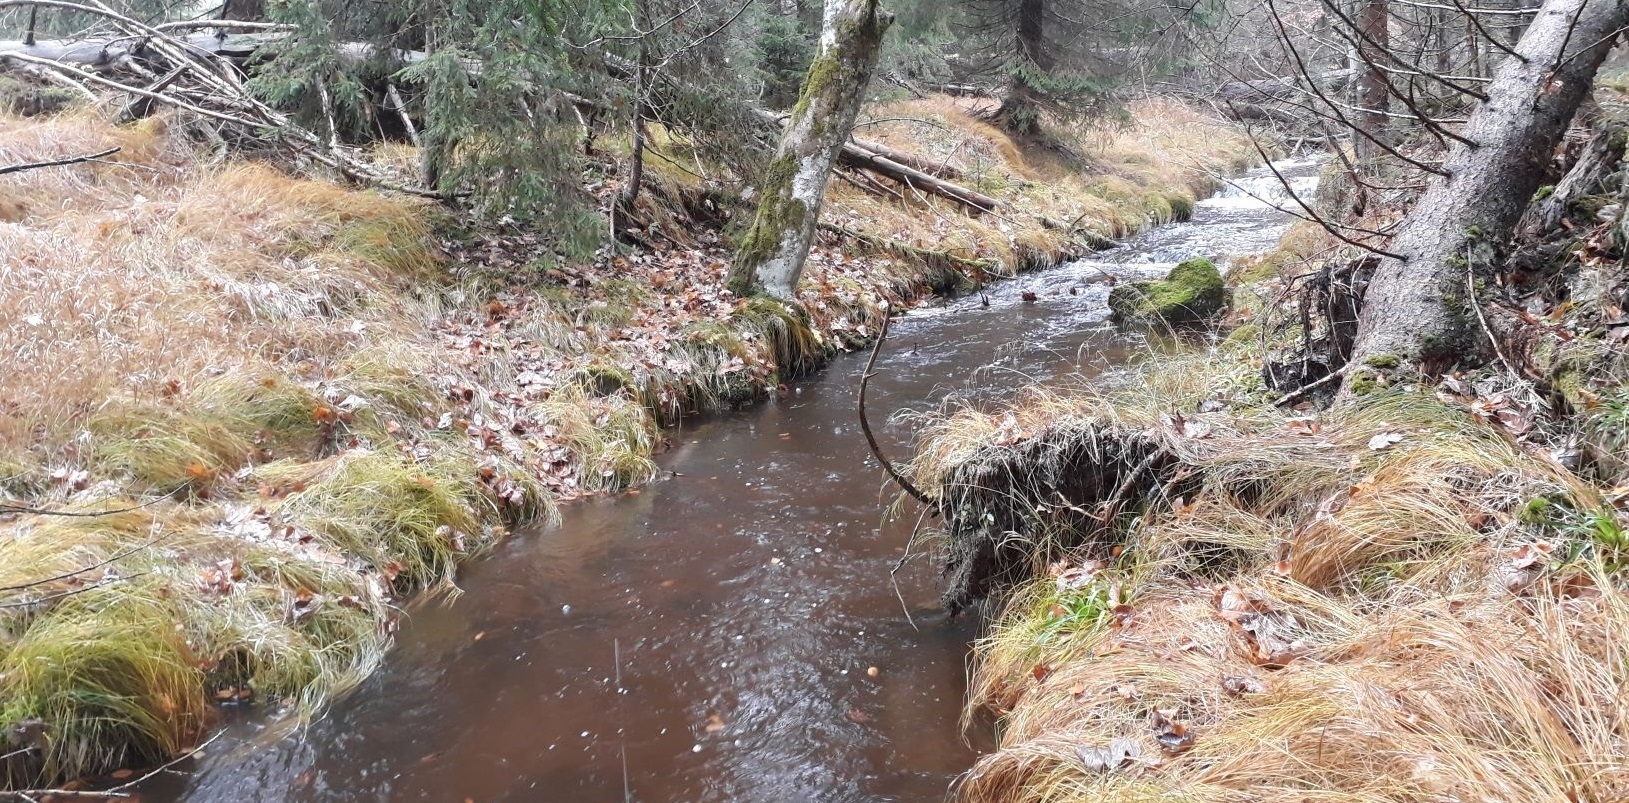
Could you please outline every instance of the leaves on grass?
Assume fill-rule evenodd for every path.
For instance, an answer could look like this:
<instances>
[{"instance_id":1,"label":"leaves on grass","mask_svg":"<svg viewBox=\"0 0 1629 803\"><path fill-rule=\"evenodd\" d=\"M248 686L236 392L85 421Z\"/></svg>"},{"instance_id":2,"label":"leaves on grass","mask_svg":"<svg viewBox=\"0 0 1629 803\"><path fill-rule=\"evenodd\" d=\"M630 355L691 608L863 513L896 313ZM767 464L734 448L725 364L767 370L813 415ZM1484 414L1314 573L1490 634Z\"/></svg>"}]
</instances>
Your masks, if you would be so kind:
<instances>
[{"instance_id":1,"label":"leaves on grass","mask_svg":"<svg viewBox=\"0 0 1629 803\"><path fill-rule=\"evenodd\" d=\"M1114 738L1107 745L1097 746L1076 745L1075 750L1077 756L1088 772L1105 773L1115 771L1141 758L1141 746L1133 740L1124 738Z\"/></svg>"},{"instance_id":2,"label":"leaves on grass","mask_svg":"<svg viewBox=\"0 0 1629 803\"><path fill-rule=\"evenodd\" d=\"M1185 752L1194 746L1196 739L1194 732L1184 723L1178 720L1174 712L1156 708L1150 714L1150 724L1156 741L1164 752L1170 755L1175 755Z\"/></svg>"},{"instance_id":3,"label":"leaves on grass","mask_svg":"<svg viewBox=\"0 0 1629 803\"><path fill-rule=\"evenodd\" d=\"M1294 637L1299 627L1293 616L1279 610L1265 593L1248 590L1232 584L1218 586L1213 595L1213 605L1218 615L1248 645L1247 657L1254 663L1267 669L1277 669L1286 666L1305 652L1306 645Z\"/></svg>"}]
</instances>

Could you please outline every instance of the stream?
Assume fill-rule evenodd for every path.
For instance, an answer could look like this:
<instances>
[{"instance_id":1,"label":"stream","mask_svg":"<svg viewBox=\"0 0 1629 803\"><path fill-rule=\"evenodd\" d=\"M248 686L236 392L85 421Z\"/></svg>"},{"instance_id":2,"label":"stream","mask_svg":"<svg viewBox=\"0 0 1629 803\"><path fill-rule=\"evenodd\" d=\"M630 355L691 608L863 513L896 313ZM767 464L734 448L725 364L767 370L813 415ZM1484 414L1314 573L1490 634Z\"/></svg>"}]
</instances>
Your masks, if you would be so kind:
<instances>
[{"instance_id":1,"label":"stream","mask_svg":"<svg viewBox=\"0 0 1629 803\"><path fill-rule=\"evenodd\" d=\"M189 774L160 776L141 790L146 801L599 801L777 803L796 801L937 801L991 743L987 726L964 736L960 721L970 641L979 635L976 617L947 618L938 604L937 563L916 555L891 579L916 520L881 521L894 494L869 454L856 419L857 383L867 355L850 353L814 377L793 384L787 397L744 411L685 423L660 461L668 478L633 493L571 505L562 526L519 533L461 574L462 597L412 606L384 668L317 722L295 733L250 711L233 718ZM1107 272L1126 278L1155 277L1188 256L1232 257L1270 248L1291 220L1242 191L1283 202L1286 196L1270 173L1260 168L1198 206L1192 222L1162 226L1089 260L999 283L980 295L912 311L896 322L868 396L873 423L896 411L933 409L952 397L983 404L1033 382L1100 373L1138 352L1141 343L1106 326ZM878 432L888 455L908 457L909 425L894 420ZM1314 161L1280 162L1303 194L1316 182Z\"/></svg>"}]
</instances>

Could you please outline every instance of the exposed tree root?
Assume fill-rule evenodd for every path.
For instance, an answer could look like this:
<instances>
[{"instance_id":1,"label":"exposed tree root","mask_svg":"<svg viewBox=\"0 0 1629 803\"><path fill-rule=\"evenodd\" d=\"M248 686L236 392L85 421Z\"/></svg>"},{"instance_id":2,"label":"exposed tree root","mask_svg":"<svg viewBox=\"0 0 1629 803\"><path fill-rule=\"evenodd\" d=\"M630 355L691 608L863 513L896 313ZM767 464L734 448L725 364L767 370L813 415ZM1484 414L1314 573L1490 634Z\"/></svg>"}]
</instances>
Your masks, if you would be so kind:
<instances>
[{"instance_id":1,"label":"exposed tree root","mask_svg":"<svg viewBox=\"0 0 1629 803\"><path fill-rule=\"evenodd\" d=\"M1015 444L989 447L955 468L945 480L938 505L944 516L947 542L945 604L954 614L1028 579L1065 552L1086 546L1105 555L1118 539L1117 518L1130 501L1141 500L1175 476L1178 458L1146 434L1105 425L1043 433Z\"/></svg>"}]
</instances>

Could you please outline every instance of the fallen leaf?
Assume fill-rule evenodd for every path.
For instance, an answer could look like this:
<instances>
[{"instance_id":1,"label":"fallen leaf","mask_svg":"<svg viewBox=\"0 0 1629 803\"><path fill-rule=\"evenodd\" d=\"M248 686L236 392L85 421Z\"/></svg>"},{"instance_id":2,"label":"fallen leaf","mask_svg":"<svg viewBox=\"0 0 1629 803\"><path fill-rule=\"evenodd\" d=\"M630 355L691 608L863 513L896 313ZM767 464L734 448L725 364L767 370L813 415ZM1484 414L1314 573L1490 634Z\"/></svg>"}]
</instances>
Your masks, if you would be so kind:
<instances>
[{"instance_id":1,"label":"fallen leaf","mask_svg":"<svg viewBox=\"0 0 1629 803\"><path fill-rule=\"evenodd\" d=\"M1322 430L1321 422L1314 418L1296 418L1286 421L1286 428L1293 434L1305 436L1312 436L1320 434Z\"/></svg>"},{"instance_id":2,"label":"fallen leaf","mask_svg":"<svg viewBox=\"0 0 1629 803\"><path fill-rule=\"evenodd\" d=\"M1368 448L1372 450L1381 450L1386 449L1404 440L1405 438L1404 434L1398 432L1384 431L1373 436L1368 443Z\"/></svg>"},{"instance_id":3,"label":"fallen leaf","mask_svg":"<svg viewBox=\"0 0 1629 803\"><path fill-rule=\"evenodd\" d=\"M1090 772L1105 773L1113 771L1140 757L1141 749L1137 742L1122 737L1113 739L1105 746L1076 746L1075 751L1083 766Z\"/></svg>"},{"instance_id":4,"label":"fallen leaf","mask_svg":"<svg viewBox=\"0 0 1629 803\"><path fill-rule=\"evenodd\" d=\"M1162 750L1171 755L1179 754L1192 748L1195 742L1195 735L1186 724L1175 719L1171 712L1154 709L1151 715L1151 723L1155 738Z\"/></svg>"}]
</instances>

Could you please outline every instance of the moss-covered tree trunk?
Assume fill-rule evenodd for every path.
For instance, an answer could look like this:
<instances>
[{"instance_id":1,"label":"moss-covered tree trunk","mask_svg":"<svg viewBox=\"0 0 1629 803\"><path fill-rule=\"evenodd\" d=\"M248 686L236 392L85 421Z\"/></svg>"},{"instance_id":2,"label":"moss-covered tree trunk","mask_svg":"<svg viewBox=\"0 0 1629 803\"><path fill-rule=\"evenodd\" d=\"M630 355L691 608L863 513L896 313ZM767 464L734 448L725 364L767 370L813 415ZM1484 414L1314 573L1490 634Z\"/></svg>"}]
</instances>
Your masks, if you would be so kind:
<instances>
[{"instance_id":1,"label":"moss-covered tree trunk","mask_svg":"<svg viewBox=\"0 0 1629 803\"><path fill-rule=\"evenodd\" d=\"M1403 259L1383 258L1368 286L1351 364L1344 378L1343 396L1349 398L1373 386L1379 372L1403 371L1431 376L1459 364L1481 360L1489 341L1476 311L1477 292L1490 285L1502 249L1539 186L1554 151L1620 29L1629 21L1629 0L1547 0L1515 48L1522 58L1508 58L1485 89L1488 99L1473 112L1462 133L1476 146L1458 145L1444 164L1448 177L1435 180L1411 210L1387 249Z\"/></svg>"},{"instance_id":2,"label":"moss-covered tree trunk","mask_svg":"<svg viewBox=\"0 0 1629 803\"><path fill-rule=\"evenodd\" d=\"M825 7L820 45L769 169L759 183L759 199L756 217L737 254L728 287L739 296L763 292L789 301L793 296L817 228L819 212L831 170L852 129L880 53L883 37L893 18L877 0L828 0Z\"/></svg>"}]
</instances>

